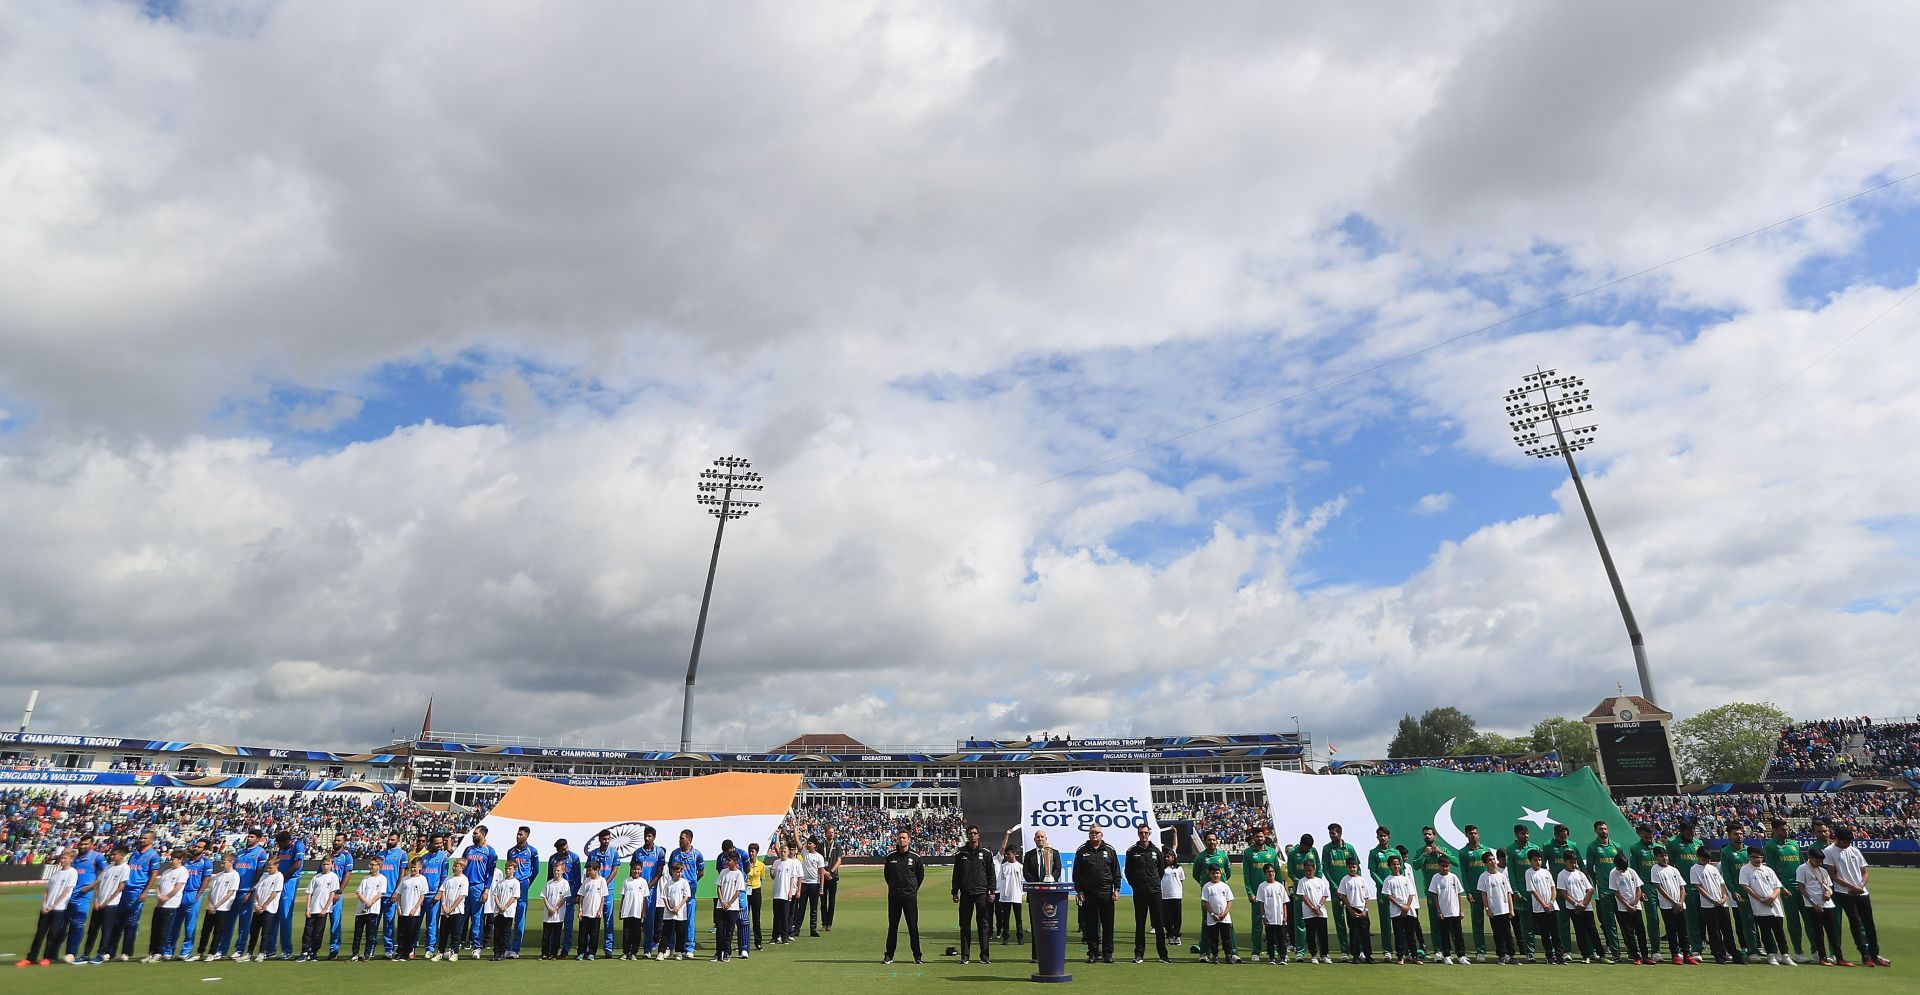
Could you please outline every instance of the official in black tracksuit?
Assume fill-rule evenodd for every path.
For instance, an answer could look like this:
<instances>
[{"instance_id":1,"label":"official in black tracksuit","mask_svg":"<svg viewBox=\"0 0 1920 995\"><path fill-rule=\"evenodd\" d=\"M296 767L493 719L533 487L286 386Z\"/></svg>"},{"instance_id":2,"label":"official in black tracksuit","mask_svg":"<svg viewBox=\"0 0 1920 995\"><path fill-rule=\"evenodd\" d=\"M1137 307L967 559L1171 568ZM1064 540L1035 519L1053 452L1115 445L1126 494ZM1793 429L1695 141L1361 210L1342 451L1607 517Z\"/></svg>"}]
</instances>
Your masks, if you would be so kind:
<instances>
[{"instance_id":1,"label":"official in black tracksuit","mask_svg":"<svg viewBox=\"0 0 1920 995\"><path fill-rule=\"evenodd\" d=\"M976 928L982 963L990 963L989 939L995 895L994 855L981 845L981 831L977 825L968 825L967 842L954 853L952 899L959 907L960 963L969 964L971 935L969 929L970 918Z\"/></svg>"},{"instance_id":2,"label":"official in black tracksuit","mask_svg":"<svg viewBox=\"0 0 1920 995\"><path fill-rule=\"evenodd\" d=\"M1088 841L1077 851L1072 873L1077 901L1080 907L1089 963L1096 962L1112 963L1115 904L1121 878L1118 855L1110 845L1104 842L1101 828L1095 827L1088 830Z\"/></svg>"},{"instance_id":3,"label":"official in black tracksuit","mask_svg":"<svg viewBox=\"0 0 1920 995\"><path fill-rule=\"evenodd\" d=\"M889 925L883 963L891 963L896 949L899 926L903 915L907 924L910 948L916 964L922 963L922 954L918 929L917 893L925 877L925 865L917 855L910 850L910 835L903 831L896 835L895 850L886 857L883 863L885 884L887 888Z\"/></svg>"},{"instance_id":4,"label":"official in black tracksuit","mask_svg":"<svg viewBox=\"0 0 1920 995\"><path fill-rule=\"evenodd\" d=\"M1125 877L1131 887L1135 925L1134 963L1143 963L1145 948L1145 928L1150 922L1161 962L1169 959L1161 913L1160 879L1161 849L1153 843L1149 826L1143 824L1137 827L1138 842L1127 850L1124 867Z\"/></svg>"}]
</instances>

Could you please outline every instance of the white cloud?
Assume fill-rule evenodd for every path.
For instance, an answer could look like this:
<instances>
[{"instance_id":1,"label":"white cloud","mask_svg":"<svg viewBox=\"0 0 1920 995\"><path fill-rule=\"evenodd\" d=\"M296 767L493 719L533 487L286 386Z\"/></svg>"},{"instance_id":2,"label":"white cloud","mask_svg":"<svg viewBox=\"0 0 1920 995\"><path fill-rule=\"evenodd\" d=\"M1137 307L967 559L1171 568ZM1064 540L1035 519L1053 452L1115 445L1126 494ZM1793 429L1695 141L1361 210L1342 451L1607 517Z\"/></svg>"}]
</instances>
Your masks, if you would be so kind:
<instances>
[{"instance_id":1,"label":"white cloud","mask_svg":"<svg viewBox=\"0 0 1920 995\"><path fill-rule=\"evenodd\" d=\"M1442 514L1452 508L1455 500L1454 495L1449 492L1442 491L1424 495L1415 504L1411 510L1413 514L1427 516Z\"/></svg>"}]
</instances>

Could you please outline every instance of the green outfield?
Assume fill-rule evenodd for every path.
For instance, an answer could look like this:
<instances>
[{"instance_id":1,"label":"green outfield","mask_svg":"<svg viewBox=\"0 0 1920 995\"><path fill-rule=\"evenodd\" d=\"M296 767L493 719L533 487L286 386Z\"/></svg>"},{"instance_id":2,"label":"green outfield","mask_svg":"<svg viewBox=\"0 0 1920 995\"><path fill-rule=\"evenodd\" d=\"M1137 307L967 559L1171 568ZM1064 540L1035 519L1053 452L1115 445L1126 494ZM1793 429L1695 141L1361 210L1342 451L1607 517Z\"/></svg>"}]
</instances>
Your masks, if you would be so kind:
<instances>
[{"instance_id":1,"label":"green outfield","mask_svg":"<svg viewBox=\"0 0 1920 995\"><path fill-rule=\"evenodd\" d=\"M109 964L96 967L0 968L0 988L10 993L135 992L156 995L231 987L280 995L338 995L343 992L550 992L571 995L638 984L698 985L701 992L764 992L771 986L800 991L867 992L919 987L942 991L950 981L1024 983L1030 969L1023 950L1008 946L994 964L962 966L941 952L958 942L957 920L936 867L921 898L926 966L914 967L902 941L901 962L882 966L886 907L877 871L861 868L848 873L834 932L726 965L698 962L543 963L539 961L432 963ZM1920 871L1881 869L1874 873L1873 888L1883 949L1896 965L1893 969L1735 967L1523 966L1208 966L1182 952L1173 965L1131 965L1131 913L1124 898L1116 965L1089 965L1069 960L1078 989L1104 991L1171 990L1198 982L1219 991L1265 990L1302 983L1352 993L1539 991L1543 985L1573 984L1591 992L1624 985L1683 984L1697 992L1805 992L1808 985L1843 981L1847 991L1920 991ZM0 893L0 948L10 966L31 940L37 896L33 889L9 888ZM1185 924L1197 934L1198 902L1190 897ZM539 943L530 929L527 941L535 952Z\"/></svg>"}]
</instances>

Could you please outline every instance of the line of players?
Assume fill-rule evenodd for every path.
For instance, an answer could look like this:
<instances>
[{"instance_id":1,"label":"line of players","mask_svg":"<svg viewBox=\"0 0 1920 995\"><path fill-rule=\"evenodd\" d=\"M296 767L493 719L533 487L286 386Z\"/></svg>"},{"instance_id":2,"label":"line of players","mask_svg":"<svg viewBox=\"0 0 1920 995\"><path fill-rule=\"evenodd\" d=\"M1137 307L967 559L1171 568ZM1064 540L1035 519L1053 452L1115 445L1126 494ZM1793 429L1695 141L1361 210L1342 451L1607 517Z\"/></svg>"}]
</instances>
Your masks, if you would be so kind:
<instances>
[{"instance_id":1,"label":"line of players","mask_svg":"<svg viewBox=\"0 0 1920 995\"><path fill-rule=\"evenodd\" d=\"M1721 851L1710 851L1689 822L1663 843L1649 824L1638 827L1639 842L1625 849L1610 841L1607 823L1595 822L1595 840L1582 850L1569 840L1569 827L1555 823L1552 844L1534 845L1528 825L1515 825L1513 845L1499 849L1481 843L1477 827L1466 826L1467 846L1455 852L1425 826L1417 851L1395 843L1384 827L1364 862L1336 823L1328 827L1329 841L1316 852L1311 834L1278 852L1259 833L1239 858L1243 874L1251 881L1252 946L1259 958L1283 964L1291 947L1315 962L1330 962L1326 931L1331 919L1343 958L1372 963L1376 925L1383 957L1399 962L1426 959L1430 931L1441 963L1464 963L1487 958L1486 925L1493 924L1495 958L1504 964L1533 959L1538 948L1550 963L1566 963L1575 947L1587 962L1657 963L1663 935L1674 964L1696 964L1709 947L1719 962L1802 963L1802 926L1821 965L1846 966L1838 930L1844 915L1864 966L1891 966L1879 949L1864 858L1846 827L1815 826L1820 846L1803 853L1784 819L1775 818L1771 841L1749 845L1736 830ZM1147 924L1178 939L1179 892L1185 872L1150 842L1143 826L1140 843L1128 851L1127 876L1135 901L1135 963L1142 960ZM1209 832L1192 868L1202 887L1202 959L1234 963L1232 860ZM1113 849L1092 839L1076 856L1074 869L1089 960L1112 961L1112 901L1089 908L1080 879L1081 861L1104 868ZM1133 873L1136 862L1155 859L1162 874ZM1475 946L1469 954L1461 932L1469 913ZM1115 869L1094 872L1100 890ZM1423 903L1428 911L1424 929L1418 911Z\"/></svg>"},{"instance_id":2,"label":"line of players","mask_svg":"<svg viewBox=\"0 0 1920 995\"><path fill-rule=\"evenodd\" d=\"M643 843L624 862L606 831L583 857L561 840L546 862L547 884L539 896L528 894L540 859L524 826L502 860L479 827L472 843L456 856L442 833L417 852L404 849L396 832L385 850L368 857L368 870L348 897L354 859L339 842L301 888L306 853L299 841L281 832L270 855L256 830L239 850L211 855L204 839L163 855L150 831L101 855L88 835L48 873L34 940L18 967L131 960L149 898L154 908L144 962L337 959L348 902L357 902L348 958L371 960L379 947L390 960L457 960L462 949L475 956L488 944L495 960L518 959L531 901L544 921L542 958L614 956L616 910L622 923L623 958L685 959L695 951L696 893L708 863L686 831L673 852L657 846L655 830L646 828ZM836 872L817 840L778 844L772 860L761 861L759 843L737 852L730 840L722 843L714 911L722 961L762 946L762 891L772 893L772 943L791 943L806 918L812 936L832 927L834 890L819 883ZM616 903L613 873L623 861L629 870ZM300 923L300 952L294 954L293 931ZM579 953L574 955L576 923L581 931Z\"/></svg>"}]
</instances>

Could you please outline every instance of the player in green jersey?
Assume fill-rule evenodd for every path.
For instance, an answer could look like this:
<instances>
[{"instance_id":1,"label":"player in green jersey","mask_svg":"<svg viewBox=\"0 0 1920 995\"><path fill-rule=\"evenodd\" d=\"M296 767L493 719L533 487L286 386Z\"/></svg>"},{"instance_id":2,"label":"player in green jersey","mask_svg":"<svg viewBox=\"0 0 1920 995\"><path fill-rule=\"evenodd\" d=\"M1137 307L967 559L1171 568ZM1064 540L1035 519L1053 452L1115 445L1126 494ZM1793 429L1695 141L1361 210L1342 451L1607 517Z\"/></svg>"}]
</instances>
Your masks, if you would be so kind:
<instances>
[{"instance_id":1,"label":"player in green jersey","mask_svg":"<svg viewBox=\"0 0 1920 995\"><path fill-rule=\"evenodd\" d=\"M1731 892L1743 900L1733 902L1735 938L1743 958L1750 961L1759 955L1758 929L1751 913L1751 906L1739 884L1741 869L1748 866L1747 845L1742 826L1729 823L1727 841L1720 851L1719 869Z\"/></svg>"},{"instance_id":2,"label":"player in green jersey","mask_svg":"<svg viewBox=\"0 0 1920 995\"><path fill-rule=\"evenodd\" d=\"M1697 887L1693 885L1687 870L1697 863L1696 853L1705 848L1705 841L1696 836L1696 823L1692 818L1682 819L1678 833L1665 843L1672 865L1683 868L1682 874L1689 876L1686 892L1686 907L1685 918L1688 931L1688 949L1696 954L1702 950L1702 920Z\"/></svg>"},{"instance_id":3,"label":"player in green jersey","mask_svg":"<svg viewBox=\"0 0 1920 995\"><path fill-rule=\"evenodd\" d=\"M1265 868L1275 867L1277 877L1283 870L1279 857L1263 829L1256 828L1252 832L1242 858L1244 880L1250 884L1250 888L1257 888L1265 879ZM1249 918L1253 928L1251 949L1258 951L1264 949L1264 914L1262 905L1254 900L1250 890L1249 904L1253 910Z\"/></svg>"},{"instance_id":4,"label":"player in green jersey","mask_svg":"<svg viewBox=\"0 0 1920 995\"><path fill-rule=\"evenodd\" d=\"M1290 918L1294 932L1294 950L1299 951L1306 949L1306 935L1305 924L1302 916L1303 906L1296 889L1297 883L1308 876L1308 865L1317 865L1313 835L1304 832L1296 845L1286 848L1286 855L1291 914Z\"/></svg>"},{"instance_id":5,"label":"player in green jersey","mask_svg":"<svg viewBox=\"0 0 1920 995\"><path fill-rule=\"evenodd\" d=\"M1802 924L1805 912L1797 884L1799 868L1803 862L1803 855L1799 843L1791 837L1786 819L1776 816L1771 821L1771 838L1763 847L1764 861L1780 879L1787 892L1783 900L1783 911L1790 940L1791 958L1796 961L1803 959ZM1786 882L1797 882L1789 887Z\"/></svg>"},{"instance_id":6,"label":"player in green jersey","mask_svg":"<svg viewBox=\"0 0 1920 995\"><path fill-rule=\"evenodd\" d=\"M1494 848L1482 843L1478 826L1470 824L1462 828L1468 840L1459 853L1462 871L1463 883L1470 894L1478 894L1478 882L1484 872L1484 858L1488 853L1498 853ZM1486 929L1484 904L1476 900L1471 907L1472 926L1476 957L1484 958L1486 954Z\"/></svg>"},{"instance_id":7,"label":"player in green jersey","mask_svg":"<svg viewBox=\"0 0 1920 995\"><path fill-rule=\"evenodd\" d=\"M1514 843L1506 849L1506 867L1515 896L1525 896L1528 892L1525 882L1525 873L1531 866L1531 855L1542 850L1530 841L1530 829L1522 824L1517 824L1513 827ZM1516 945L1527 960L1531 961L1534 957L1534 930L1516 927ZM1516 923L1523 923L1527 921L1525 914L1516 917Z\"/></svg>"},{"instance_id":8,"label":"player in green jersey","mask_svg":"<svg viewBox=\"0 0 1920 995\"><path fill-rule=\"evenodd\" d=\"M1596 840L1586 847L1586 869L1598 893L1595 901L1608 958L1616 961L1622 955L1611 878L1615 857L1623 853L1620 847L1610 841L1610 825L1604 820L1596 820L1593 825Z\"/></svg>"},{"instance_id":9,"label":"player in green jersey","mask_svg":"<svg viewBox=\"0 0 1920 995\"><path fill-rule=\"evenodd\" d=\"M1428 884L1433 877L1443 873L1441 861L1445 860L1449 869L1457 860L1457 856L1438 838L1434 826L1425 826L1422 830L1422 841L1420 849L1411 859L1418 892L1426 905L1428 916L1428 934L1437 945L1441 934L1436 902L1428 900Z\"/></svg>"},{"instance_id":10,"label":"player in green jersey","mask_svg":"<svg viewBox=\"0 0 1920 995\"><path fill-rule=\"evenodd\" d=\"M1336 822L1328 825L1329 841L1322 848L1321 861L1331 889L1337 892L1340 882L1346 877L1348 860L1358 861L1358 854L1352 845L1344 841L1343 828ZM1338 942L1343 956L1350 955L1349 935L1347 921L1351 916L1343 914L1335 916Z\"/></svg>"},{"instance_id":11,"label":"player in green jersey","mask_svg":"<svg viewBox=\"0 0 1920 995\"><path fill-rule=\"evenodd\" d=\"M1651 824L1644 823L1637 826L1638 842L1629 849L1629 861L1651 896L1652 892L1651 877L1652 869L1657 863L1655 850L1661 849L1655 839L1655 830ZM1659 950L1662 920L1658 908L1659 903L1651 899L1642 903L1643 918L1648 939L1648 948L1656 954Z\"/></svg>"},{"instance_id":12,"label":"player in green jersey","mask_svg":"<svg viewBox=\"0 0 1920 995\"><path fill-rule=\"evenodd\" d=\"M1391 858L1400 856L1399 850L1391 843L1391 831L1385 826L1376 829L1377 845L1368 852L1366 866L1377 893L1383 893L1384 880L1391 874L1389 866ZM1391 903L1382 901L1377 909L1379 920L1380 948L1389 962L1395 959L1396 954L1391 916Z\"/></svg>"},{"instance_id":13,"label":"player in green jersey","mask_svg":"<svg viewBox=\"0 0 1920 995\"><path fill-rule=\"evenodd\" d=\"M1542 849L1546 856L1545 866L1556 875L1564 867L1566 854L1574 855L1577 866L1580 859L1579 848L1570 841L1570 830L1565 824L1555 823L1552 841ZM1560 902L1555 911L1559 935L1560 949L1563 953L1574 948L1571 942L1571 931L1572 915Z\"/></svg>"},{"instance_id":14,"label":"player in green jersey","mask_svg":"<svg viewBox=\"0 0 1920 995\"><path fill-rule=\"evenodd\" d=\"M1208 868L1218 866L1222 871L1222 882L1231 880L1232 857L1220 847L1218 834L1214 831L1209 830L1203 834L1203 849L1196 855L1192 867L1193 876L1198 880L1204 882L1209 880L1207 876Z\"/></svg>"}]
</instances>

